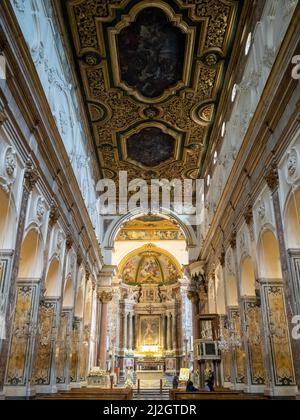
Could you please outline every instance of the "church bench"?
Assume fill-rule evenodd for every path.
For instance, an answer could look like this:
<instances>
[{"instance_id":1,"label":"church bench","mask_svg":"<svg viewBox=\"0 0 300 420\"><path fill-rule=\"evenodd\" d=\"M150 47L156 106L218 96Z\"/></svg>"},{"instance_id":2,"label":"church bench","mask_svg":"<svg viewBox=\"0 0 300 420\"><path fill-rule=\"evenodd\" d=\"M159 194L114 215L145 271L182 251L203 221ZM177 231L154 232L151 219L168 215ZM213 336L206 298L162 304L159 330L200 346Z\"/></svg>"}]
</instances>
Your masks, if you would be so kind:
<instances>
[{"instance_id":1,"label":"church bench","mask_svg":"<svg viewBox=\"0 0 300 420\"><path fill-rule=\"evenodd\" d=\"M184 391L170 390L170 400L248 400L265 399L264 396L260 395L245 394L235 391L224 391L214 392L200 391L191 393Z\"/></svg>"},{"instance_id":2,"label":"church bench","mask_svg":"<svg viewBox=\"0 0 300 420\"><path fill-rule=\"evenodd\" d=\"M131 389L111 389L89 388L81 388L77 389L74 389L70 391L62 392L57 394L53 394L37 395L36 399L55 399L70 400L83 399L106 400L131 400L133 397L133 393Z\"/></svg>"}]
</instances>

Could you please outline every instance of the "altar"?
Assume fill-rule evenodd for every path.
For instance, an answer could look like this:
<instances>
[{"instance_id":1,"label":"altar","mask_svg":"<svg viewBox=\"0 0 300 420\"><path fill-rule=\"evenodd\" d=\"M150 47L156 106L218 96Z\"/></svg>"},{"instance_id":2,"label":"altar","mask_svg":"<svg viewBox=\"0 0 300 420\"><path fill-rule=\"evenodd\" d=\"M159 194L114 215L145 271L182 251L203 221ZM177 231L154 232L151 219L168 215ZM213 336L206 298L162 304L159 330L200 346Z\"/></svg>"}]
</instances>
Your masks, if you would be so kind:
<instances>
[{"instance_id":1,"label":"altar","mask_svg":"<svg viewBox=\"0 0 300 420\"><path fill-rule=\"evenodd\" d=\"M165 379L164 378L164 372L161 370L151 370L149 371L145 370L141 370L143 371L138 371L136 372L137 378L137 380L140 380L140 386L142 389L145 388L159 388L160 386L161 380Z\"/></svg>"}]
</instances>

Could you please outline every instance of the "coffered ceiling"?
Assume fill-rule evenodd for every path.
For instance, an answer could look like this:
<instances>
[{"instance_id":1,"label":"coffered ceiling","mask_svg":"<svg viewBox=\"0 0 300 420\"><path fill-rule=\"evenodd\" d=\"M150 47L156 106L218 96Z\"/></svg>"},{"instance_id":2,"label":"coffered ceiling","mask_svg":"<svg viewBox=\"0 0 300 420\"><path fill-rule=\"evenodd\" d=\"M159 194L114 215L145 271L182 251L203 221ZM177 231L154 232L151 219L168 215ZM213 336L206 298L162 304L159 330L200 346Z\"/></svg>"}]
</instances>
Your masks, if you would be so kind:
<instances>
[{"instance_id":1,"label":"coffered ceiling","mask_svg":"<svg viewBox=\"0 0 300 420\"><path fill-rule=\"evenodd\" d=\"M97 156L103 177L117 179L119 170L127 170L129 178L168 178L199 177L210 139L210 134L215 118L236 33L237 26L244 2L231 0L171 0L167 1L105 0L61 0L64 26L73 50L79 80Z\"/></svg>"}]
</instances>

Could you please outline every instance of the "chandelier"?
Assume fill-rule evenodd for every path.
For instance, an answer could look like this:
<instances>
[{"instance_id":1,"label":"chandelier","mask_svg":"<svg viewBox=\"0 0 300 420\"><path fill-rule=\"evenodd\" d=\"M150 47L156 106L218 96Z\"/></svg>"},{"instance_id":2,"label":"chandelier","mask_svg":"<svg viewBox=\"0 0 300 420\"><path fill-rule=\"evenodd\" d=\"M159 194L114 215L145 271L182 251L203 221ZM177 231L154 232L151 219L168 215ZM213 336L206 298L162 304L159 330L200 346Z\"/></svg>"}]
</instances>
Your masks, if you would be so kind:
<instances>
[{"instance_id":1,"label":"chandelier","mask_svg":"<svg viewBox=\"0 0 300 420\"><path fill-rule=\"evenodd\" d=\"M225 353L235 349L241 348L242 343L239 335L235 329L234 325L231 321L228 326L228 323L225 324L224 328L229 330L228 331L229 337L225 339L223 332L223 329L221 329L220 339L218 342L218 348L220 351Z\"/></svg>"}]
</instances>

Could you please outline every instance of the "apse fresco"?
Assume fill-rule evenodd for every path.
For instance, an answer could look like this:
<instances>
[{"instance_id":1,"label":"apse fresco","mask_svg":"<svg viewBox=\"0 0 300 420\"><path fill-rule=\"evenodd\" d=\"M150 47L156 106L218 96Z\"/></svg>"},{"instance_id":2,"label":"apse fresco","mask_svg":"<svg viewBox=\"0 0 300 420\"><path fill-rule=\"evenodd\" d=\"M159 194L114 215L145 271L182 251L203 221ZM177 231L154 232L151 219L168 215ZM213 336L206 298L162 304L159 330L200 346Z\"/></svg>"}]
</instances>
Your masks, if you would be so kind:
<instances>
[{"instance_id":1,"label":"apse fresco","mask_svg":"<svg viewBox=\"0 0 300 420\"><path fill-rule=\"evenodd\" d=\"M146 283L160 283L162 279L162 274L160 266L158 261L155 256L151 256L147 257L144 257L141 264L140 264L138 272L138 279L139 279L141 283L145 284Z\"/></svg>"},{"instance_id":2,"label":"apse fresco","mask_svg":"<svg viewBox=\"0 0 300 420\"><path fill-rule=\"evenodd\" d=\"M170 284L174 283L179 279L180 275L179 269L169 256L156 252L145 251L131 257L127 260L121 269L120 275L125 283L130 284Z\"/></svg>"},{"instance_id":3,"label":"apse fresco","mask_svg":"<svg viewBox=\"0 0 300 420\"><path fill-rule=\"evenodd\" d=\"M163 11L157 8L149 7L140 12L135 22L122 30L118 37L118 45L121 77L129 86L134 88L144 96L148 98L153 98L158 97L163 94L165 90L176 84L183 76L183 69L185 49L185 35L168 21L167 17Z\"/></svg>"},{"instance_id":4,"label":"apse fresco","mask_svg":"<svg viewBox=\"0 0 300 420\"><path fill-rule=\"evenodd\" d=\"M127 153L129 158L148 167L154 167L174 156L175 140L172 136L163 132L160 128L152 127L146 127L138 133L131 136L127 141Z\"/></svg>"}]
</instances>

